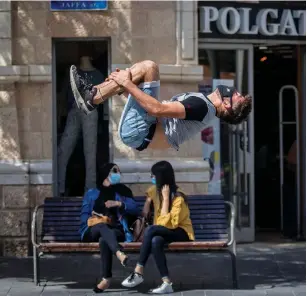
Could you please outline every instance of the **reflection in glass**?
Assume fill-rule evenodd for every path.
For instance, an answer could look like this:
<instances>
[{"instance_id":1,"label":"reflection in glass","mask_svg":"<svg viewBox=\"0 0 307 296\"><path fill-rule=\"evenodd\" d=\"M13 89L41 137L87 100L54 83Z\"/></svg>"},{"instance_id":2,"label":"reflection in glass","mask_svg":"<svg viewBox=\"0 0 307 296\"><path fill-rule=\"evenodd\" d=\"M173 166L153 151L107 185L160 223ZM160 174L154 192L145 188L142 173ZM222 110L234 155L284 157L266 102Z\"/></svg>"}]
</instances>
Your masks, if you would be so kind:
<instances>
[{"instance_id":1,"label":"reflection in glass","mask_svg":"<svg viewBox=\"0 0 307 296\"><path fill-rule=\"evenodd\" d=\"M221 169L218 176L214 176L220 178L221 192L224 196L225 200L229 200L235 203L238 213L237 227L247 227L250 225L249 204L249 173L244 174L244 159L248 161L249 155L244 158L243 151L246 145L249 152L248 141L248 137L244 137L243 126L234 127L220 121L220 151L216 151L220 156ZM247 57L248 57L247 51L241 50L240 54L235 50L211 50L199 49L199 62L204 68L204 80L207 81L215 79L226 79L233 80L235 86L239 85L241 93L247 93L248 89ZM247 123L245 127L247 131L249 127ZM204 130L202 137L208 132ZM212 167L212 157L210 157L210 162ZM208 141L202 141L208 145ZM248 167L248 163L246 163L245 168ZM241 82L236 80L241 78ZM215 179L211 176L213 180Z\"/></svg>"}]
</instances>

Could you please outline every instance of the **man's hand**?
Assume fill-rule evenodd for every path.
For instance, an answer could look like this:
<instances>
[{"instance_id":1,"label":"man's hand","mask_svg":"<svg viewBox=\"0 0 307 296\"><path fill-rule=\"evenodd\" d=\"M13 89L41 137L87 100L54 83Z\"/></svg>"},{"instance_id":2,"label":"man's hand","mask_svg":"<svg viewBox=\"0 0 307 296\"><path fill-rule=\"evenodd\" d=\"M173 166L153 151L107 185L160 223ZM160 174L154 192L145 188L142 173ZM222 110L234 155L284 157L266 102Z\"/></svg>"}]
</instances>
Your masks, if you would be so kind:
<instances>
[{"instance_id":1,"label":"man's hand","mask_svg":"<svg viewBox=\"0 0 307 296\"><path fill-rule=\"evenodd\" d=\"M105 202L105 206L108 208L119 207L123 204L122 203L118 201L109 200Z\"/></svg>"},{"instance_id":2,"label":"man's hand","mask_svg":"<svg viewBox=\"0 0 307 296\"><path fill-rule=\"evenodd\" d=\"M131 81L131 72L129 68L125 69L127 70L122 70L116 69L116 71L111 73L109 76L109 79L111 79L115 81L118 85L123 86L126 82Z\"/></svg>"}]
</instances>

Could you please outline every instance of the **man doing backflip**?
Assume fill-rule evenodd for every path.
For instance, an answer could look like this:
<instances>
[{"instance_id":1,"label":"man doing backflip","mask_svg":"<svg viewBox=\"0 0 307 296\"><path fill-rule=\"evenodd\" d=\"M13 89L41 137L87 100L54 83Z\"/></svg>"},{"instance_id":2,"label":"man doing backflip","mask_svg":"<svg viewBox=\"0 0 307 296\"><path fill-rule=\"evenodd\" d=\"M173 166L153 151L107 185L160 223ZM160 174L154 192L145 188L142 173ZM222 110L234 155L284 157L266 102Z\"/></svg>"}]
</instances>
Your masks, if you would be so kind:
<instances>
[{"instance_id":1,"label":"man doing backflip","mask_svg":"<svg viewBox=\"0 0 307 296\"><path fill-rule=\"evenodd\" d=\"M158 149L166 149L171 147L178 150L180 145L205 128L215 116L230 124L238 124L245 120L251 111L252 104L250 95L242 96L234 87L220 86L206 97L201 93L188 92L176 95L168 101L159 102L160 81L158 65L152 61L147 60L134 64L130 69L122 70L116 69L104 83L95 86L91 85L79 75L76 66L70 66L70 80L73 93L78 107L88 114L110 97L117 94L128 93L128 99L121 117L118 129L118 134L123 143L137 150L141 151L147 148Z\"/></svg>"}]
</instances>

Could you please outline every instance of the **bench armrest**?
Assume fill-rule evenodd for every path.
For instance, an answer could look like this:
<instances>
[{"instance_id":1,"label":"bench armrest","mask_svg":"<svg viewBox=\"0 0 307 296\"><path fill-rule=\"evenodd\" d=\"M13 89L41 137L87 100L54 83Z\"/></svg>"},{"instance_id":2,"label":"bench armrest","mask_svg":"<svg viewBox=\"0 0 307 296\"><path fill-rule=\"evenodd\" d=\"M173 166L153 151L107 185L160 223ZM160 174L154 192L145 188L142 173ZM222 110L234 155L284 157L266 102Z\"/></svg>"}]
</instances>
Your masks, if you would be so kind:
<instances>
[{"instance_id":1,"label":"bench armrest","mask_svg":"<svg viewBox=\"0 0 307 296\"><path fill-rule=\"evenodd\" d=\"M226 204L229 206L230 210L230 234L229 239L227 243L228 246L230 246L234 244L235 240L235 223L236 213L235 208L232 202L228 201L225 201L225 205Z\"/></svg>"},{"instance_id":2,"label":"bench armrest","mask_svg":"<svg viewBox=\"0 0 307 296\"><path fill-rule=\"evenodd\" d=\"M36 240L37 238L36 227L37 221L37 214L39 209L44 207L44 205L38 205L40 206L36 206L34 210L32 215L31 230L31 239L32 243L35 248L39 248L40 247L40 243L39 245Z\"/></svg>"}]
</instances>

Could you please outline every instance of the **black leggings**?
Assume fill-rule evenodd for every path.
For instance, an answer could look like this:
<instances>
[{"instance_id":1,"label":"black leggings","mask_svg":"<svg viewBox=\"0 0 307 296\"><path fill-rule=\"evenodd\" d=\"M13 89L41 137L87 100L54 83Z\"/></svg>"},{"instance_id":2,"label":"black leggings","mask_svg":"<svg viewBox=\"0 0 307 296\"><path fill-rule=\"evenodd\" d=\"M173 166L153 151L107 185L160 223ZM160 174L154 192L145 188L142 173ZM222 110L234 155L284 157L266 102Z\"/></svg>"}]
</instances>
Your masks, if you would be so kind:
<instances>
[{"instance_id":1,"label":"black leggings","mask_svg":"<svg viewBox=\"0 0 307 296\"><path fill-rule=\"evenodd\" d=\"M156 225L147 227L145 232L143 241L140 252L140 256L138 261L138 265L145 266L151 252L153 254L156 264L162 278L169 276L164 249L165 244L173 242L185 241L189 241L189 238L187 234L182 228L171 229L165 228L167 227Z\"/></svg>"},{"instance_id":2,"label":"black leggings","mask_svg":"<svg viewBox=\"0 0 307 296\"><path fill-rule=\"evenodd\" d=\"M91 227L89 227L84 236L83 241L88 242L94 242L99 241L100 252L101 262L101 278L112 278L112 255L121 250L121 246L117 243L120 241L124 241L124 236L122 232L118 229L112 227L106 224L100 223L102 224L97 224Z\"/></svg>"}]
</instances>

